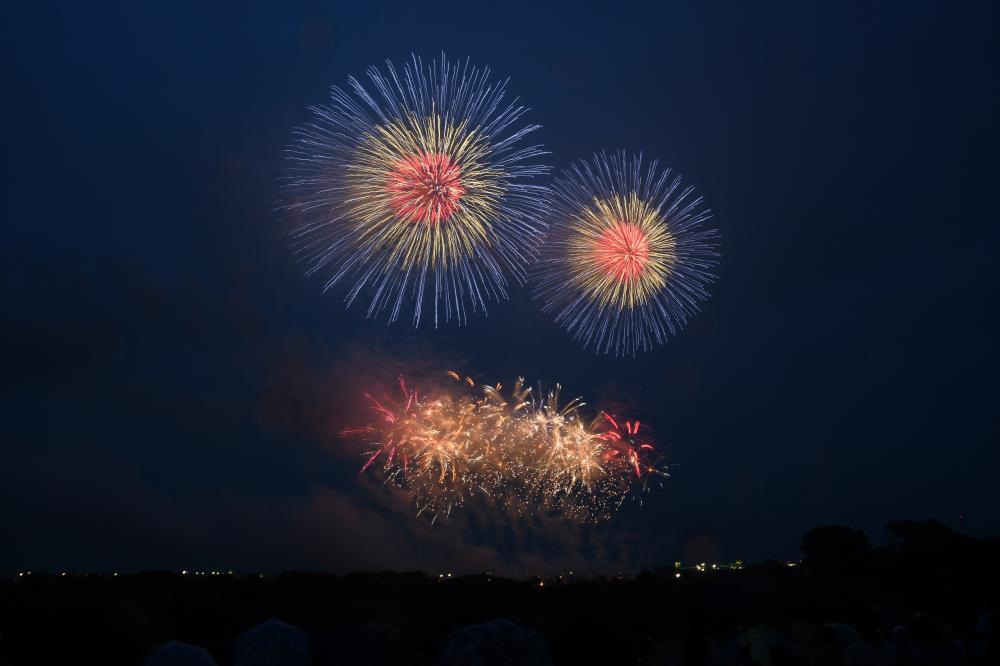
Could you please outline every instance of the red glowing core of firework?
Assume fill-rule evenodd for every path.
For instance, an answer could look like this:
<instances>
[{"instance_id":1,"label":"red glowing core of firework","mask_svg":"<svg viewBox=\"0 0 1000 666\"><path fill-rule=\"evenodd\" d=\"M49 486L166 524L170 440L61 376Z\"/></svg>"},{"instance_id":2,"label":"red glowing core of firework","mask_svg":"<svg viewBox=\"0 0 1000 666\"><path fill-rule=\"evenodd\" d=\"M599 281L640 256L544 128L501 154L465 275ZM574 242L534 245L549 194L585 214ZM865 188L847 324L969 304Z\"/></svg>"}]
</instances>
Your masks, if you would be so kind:
<instances>
[{"instance_id":1,"label":"red glowing core of firework","mask_svg":"<svg viewBox=\"0 0 1000 666\"><path fill-rule=\"evenodd\" d=\"M396 161L390 172L387 186L391 205L397 215L405 219L430 225L446 221L455 213L461 198L466 192L458 164L446 153L425 152Z\"/></svg>"},{"instance_id":2,"label":"red glowing core of firework","mask_svg":"<svg viewBox=\"0 0 1000 666\"><path fill-rule=\"evenodd\" d=\"M627 282L634 280L640 275L650 261L649 243L645 232L637 225L625 222L615 222L611 227L604 230L595 243L594 254L597 265L606 275L618 281Z\"/></svg>"}]
</instances>

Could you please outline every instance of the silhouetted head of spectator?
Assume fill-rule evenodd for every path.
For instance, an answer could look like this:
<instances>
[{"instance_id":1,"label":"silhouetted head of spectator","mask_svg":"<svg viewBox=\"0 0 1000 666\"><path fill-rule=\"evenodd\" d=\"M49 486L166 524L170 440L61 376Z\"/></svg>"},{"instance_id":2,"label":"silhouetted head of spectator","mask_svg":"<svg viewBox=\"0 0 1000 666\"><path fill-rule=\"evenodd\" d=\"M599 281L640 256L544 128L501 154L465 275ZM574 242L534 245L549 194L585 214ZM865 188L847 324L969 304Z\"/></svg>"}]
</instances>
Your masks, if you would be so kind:
<instances>
[{"instance_id":1,"label":"silhouetted head of spectator","mask_svg":"<svg viewBox=\"0 0 1000 666\"><path fill-rule=\"evenodd\" d=\"M983 612L978 619L975 628L975 635L982 637L996 637L998 628L998 624L996 614L988 612Z\"/></svg>"},{"instance_id":2,"label":"silhouetted head of spectator","mask_svg":"<svg viewBox=\"0 0 1000 666\"><path fill-rule=\"evenodd\" d=\"M976 624L974 634L970 643L972 655L979 660L973 663L1000 663L1000 640L998 640L998 626L996 614L987 612L981 614Z\"/></svg>"},{"instance_id":3,"label":"silhouetted head of spectator","mask_svg":"<svg viewBox=\"0 0 1000 666\"><path fill-rule=\"evenodd\" d=\"M835 645L839 644L839 633L836 624L824 624L821 629L821 640L822 644Z\"/></svg>"},{"instance_id":4,"label":"silhouetted head of spectator","mask_svg":"<svg viewBox=\"0 0 1000 666\"><path fill-rule=\"evenodd\" d=\"M893 628L891 635L893 644L900 646L910 643L912 640L909 630L905 625L898 625Z\"/></svg>"},{"instance_id":5,"label":"silhouetted head of spectator","mask_svg":"<svg viewBox=\"0 0 1000 666\"><path fill-rule=\"evenodd\" d=\"M860 613L855 622L855 626L858 633L864 641L877 646L881 644L882 640L879 634L879 623L878 618L875 613L870 610Z\"/></svg>"},{"instance_id":6,"label":"silhouetted head of spectator","mask_svg":"<svg viewBox=\"0 0 1000 666\"><path fill-rule=\"evenodd\" d=\"M924 646L940 645L947 643L953 643L955 639L953 632L943 621L931 615L923 613L916 613L910 627L910 632L916 644Z\"/></svg>"}]
</instances>

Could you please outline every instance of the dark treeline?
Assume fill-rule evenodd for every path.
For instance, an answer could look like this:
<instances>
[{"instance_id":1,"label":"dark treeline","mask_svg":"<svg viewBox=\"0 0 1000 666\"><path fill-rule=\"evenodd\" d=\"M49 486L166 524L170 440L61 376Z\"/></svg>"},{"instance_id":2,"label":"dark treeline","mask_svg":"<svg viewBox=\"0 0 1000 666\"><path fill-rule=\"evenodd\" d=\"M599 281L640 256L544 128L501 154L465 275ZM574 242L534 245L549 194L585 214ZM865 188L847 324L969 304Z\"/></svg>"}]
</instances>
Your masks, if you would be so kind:
<instances>
[{"instance_id":1,"label":"dark treeline","mask_svg":"<svg viewBox=\"0 0 1000 666\"><path fill-rule=\"evenodd\" d=\"M888 524L888 544L873 549L863 532L840 526L814 528L802 538L802 563L766 562L739 570L675 571L673 567L639 573L636 577L559 578L518 581L483 574L440 579L420 573L360 573L341 576L305 573L200 576L170 572L111 575L13 574L0 583L0 665L67 663L140 664L155 646L174 640L205 647L216 663L309 663L292 659L286 662L234 655L234 640L271 617L302 629L313 664L460 664L478 654L481 663L626 664L759 664L763 666L846 664L998 664L997 613L1000 602L1000 539L977 539L956 533L936 521L901 521ZM463 630L486 622L487 629Z\"/></svg>"}]
</instances>

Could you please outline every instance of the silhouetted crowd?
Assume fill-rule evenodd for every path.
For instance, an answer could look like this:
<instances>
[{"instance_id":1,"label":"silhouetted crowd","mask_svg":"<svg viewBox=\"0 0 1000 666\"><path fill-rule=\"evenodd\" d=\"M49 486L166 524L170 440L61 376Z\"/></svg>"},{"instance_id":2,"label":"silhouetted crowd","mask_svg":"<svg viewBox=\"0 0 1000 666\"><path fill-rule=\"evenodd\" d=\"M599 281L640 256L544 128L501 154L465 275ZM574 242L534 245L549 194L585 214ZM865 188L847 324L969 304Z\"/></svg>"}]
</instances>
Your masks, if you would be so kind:
<instances>
[{"instance_id":1,"label":"silhouetted crowd","mask_svg":"<svg viewBox=\"0 0 1000 666\"><path fill-rule=\"evenodd\" d=\"M739 628L720 644L708 637L691 638L685 643L666 643L662 652L639 662L649 664L723 666L973 666L1000 664L1000 642L997 635L997 617L991 613L982 613L973 629L963 636L957 634L941 619L925 613L915 613L908 622L891 626L881 623L874 612L854 623L829 623L821 625L813 622L797 621L777 626L764 622Z\"/></svg>"}]
</instances>

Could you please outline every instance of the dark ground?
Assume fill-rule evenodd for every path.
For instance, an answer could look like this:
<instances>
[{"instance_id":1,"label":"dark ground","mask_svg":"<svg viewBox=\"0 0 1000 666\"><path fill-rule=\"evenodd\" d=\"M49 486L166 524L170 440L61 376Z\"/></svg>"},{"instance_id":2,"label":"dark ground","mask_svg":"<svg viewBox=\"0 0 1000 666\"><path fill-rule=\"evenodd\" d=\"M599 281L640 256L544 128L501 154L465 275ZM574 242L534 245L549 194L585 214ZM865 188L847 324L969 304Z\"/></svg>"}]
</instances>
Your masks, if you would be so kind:
<instances>
[{"instance_id":1,"label":"dark ground","mask_svg":"<svg viewBox=\"0 0 1000 666\"><path fill-rule=\"evenodd\" d=\"M483 575L439 579L420 573L362 573L339 576L314 573L188 575L172 572L151 572L128 575L37 573L8 576L0 585L1 664L96 663L139 664L152 647L172 639L206 647L219 665L233 663L233 639L273 616L309 632L313 663L434 663L459 627L504 618L542 633L555 664L619 663L678 664L749 663L737 639L746 627L763 622L774 628L781 639L773 663L811 663L794 637L804 628L836 623L874 627L889 644L895 627L909 627L907 642L918 652L922 642L955 650L935 661L912 658L903 664L996 663L996 642L983 627L983 614L993 611L993 635L1000 601L1000 541L966 538L935 522L890 522L888 546L872 549L861 532L844 527L818 528L802 539L805 560L799 564L769 562L735 570L683 571L679 579L673 568L639 574L633 578L557 579L516 581Z\"/></svg>"}]
</instances>

